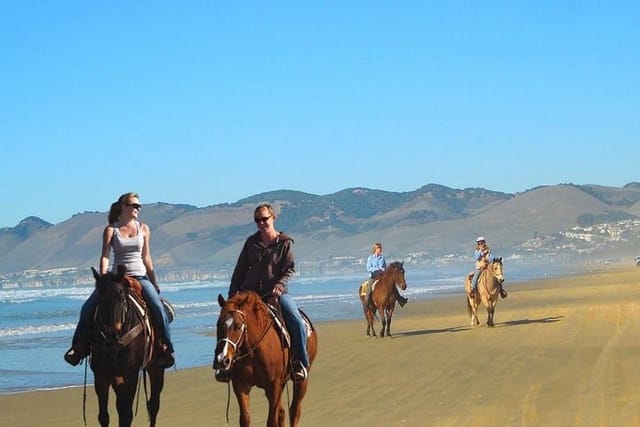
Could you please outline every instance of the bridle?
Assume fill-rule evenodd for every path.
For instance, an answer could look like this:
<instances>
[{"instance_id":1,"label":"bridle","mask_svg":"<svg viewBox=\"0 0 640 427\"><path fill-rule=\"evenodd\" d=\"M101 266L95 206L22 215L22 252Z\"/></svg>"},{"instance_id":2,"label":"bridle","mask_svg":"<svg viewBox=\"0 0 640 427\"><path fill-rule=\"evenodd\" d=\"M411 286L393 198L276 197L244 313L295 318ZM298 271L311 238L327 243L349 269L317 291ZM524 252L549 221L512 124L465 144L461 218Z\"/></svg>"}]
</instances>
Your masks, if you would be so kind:
<instances>
[{"instance_id":1,"label":"bridle","mask_svg":"<svg viewBox=\"0 0 640 427\"><path fill-rule=\"evenodd\" d=\"M124 335L119 335L122 329L118 330L114 340L105 333L106 325L103 319L104 311L105 311L101 300L98 305L99 308L96 313L96 324L100 325L99 332L106 346L119 345L117 346L125 347L132 342L135 337L144 331L144 323L141 321L127 331ZM121 327L127 326L128 322L128 315L130 307L130 303L137 304L134 297L125 290L124 295L121 299L118 306L119 310L119 320Z\"/></svg>"},{"instance_id":2,"label":"bridle","mask_svg":"<svg viewBox=\"0 0 640 427\"><path fill-rule=\"evenodd\" d=\"M234 360L236 357L237 352L238 354L238 349L242 343L243 336L246 334L247 328L246 322L242 322L240 326L240 333L238 336L237 340L234 341L228 338L228 334L223 338L218 341L218 344L223 343L228 344L232 346L234 351ZM235 320L230 316L234 313L239 314L243 319L247 316L240 310L230 310L228 312L229 316L225 322L225 323L229 321L229 318L235 322ZM228 327L227 330L228 333Z\"/></svg>"},{"instance_id":3,"label":"bridle","mask_svg":"<svg viewBox=\"0 0 640 427\"><path fill-rule=\"evenodd\" d=\"M265 327L258 339L251 347L249 347L245 353L240 353L239 349L245 341L242 339L248 335L248 327L246 321L244 321L239 325L240 333L235 341L229 338L228 339L228 334L217 342L216 347L218 347L220 343L224 343L225 347L229 344L233 349L234 354L229 364L229 366L224 369L229 369L237 362L252 355L253 353L258 347L266 335L273 324L273 319L271 318L269 323ZM244 312L240 310L235 309L227 311L227 314L231 315L235 313L239 314L243 319L247 319ZM226 354L224 347L220 354ZM229 316L225 322L228 322Z\"/></svg>"}]
</instances>

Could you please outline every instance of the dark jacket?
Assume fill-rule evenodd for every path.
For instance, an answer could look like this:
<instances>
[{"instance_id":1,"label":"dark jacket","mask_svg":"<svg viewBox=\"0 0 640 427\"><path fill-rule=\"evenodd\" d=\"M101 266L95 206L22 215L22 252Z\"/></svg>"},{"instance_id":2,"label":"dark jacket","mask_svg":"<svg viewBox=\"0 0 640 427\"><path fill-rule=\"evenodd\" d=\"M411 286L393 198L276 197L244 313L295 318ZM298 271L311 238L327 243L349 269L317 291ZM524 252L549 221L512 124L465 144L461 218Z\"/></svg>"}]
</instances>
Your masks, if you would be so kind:
<instances>
[{"instance_id":1,"label":"dark jacket","mask_svg":"<svg viewBox=\"0 0 640 427\"><path fill-rule=\"evenodd\" d=\"M255 291L264 299L269 298L275 285L279 283L284 287L284 293L286 293L289 279L294 272L294 258L292 250L293 239L282 232L271 246L265 246L260 238L259 231L247 238L240 254L233 273L229 290L229 298L240 291L249 290Z\"/></svg>"}]
</instances>

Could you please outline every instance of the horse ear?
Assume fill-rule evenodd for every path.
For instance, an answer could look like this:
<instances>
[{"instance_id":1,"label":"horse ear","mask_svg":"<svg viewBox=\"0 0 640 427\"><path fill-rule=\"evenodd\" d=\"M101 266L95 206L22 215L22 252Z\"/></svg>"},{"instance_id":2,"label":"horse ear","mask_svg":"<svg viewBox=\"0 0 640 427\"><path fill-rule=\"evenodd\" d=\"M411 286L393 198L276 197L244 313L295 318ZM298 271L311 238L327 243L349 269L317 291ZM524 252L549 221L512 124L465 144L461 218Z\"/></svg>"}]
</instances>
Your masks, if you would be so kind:
<instances>
[{"instance_id":1,"label":"horse ear","mask_svg":"<svg viewBox=\"0 0 640 427\"><path fill-rule=\"evenodd\" d=\"M98 280L100 276L100 275L97 270L93 267L91 267L92 273L95 280Z\"/></svg>"},{"instance_id":2,"label":"horse ear","mask_svg":"<svg viewBox=\"0 0 640 427\"><path fill-rule=\"evenodd\" d=\"M222 307L223 307L226 302L223 296L221 295L223 294L219 294L218 297L218 302L221 308Z\"/></svg>"}]
</instances>

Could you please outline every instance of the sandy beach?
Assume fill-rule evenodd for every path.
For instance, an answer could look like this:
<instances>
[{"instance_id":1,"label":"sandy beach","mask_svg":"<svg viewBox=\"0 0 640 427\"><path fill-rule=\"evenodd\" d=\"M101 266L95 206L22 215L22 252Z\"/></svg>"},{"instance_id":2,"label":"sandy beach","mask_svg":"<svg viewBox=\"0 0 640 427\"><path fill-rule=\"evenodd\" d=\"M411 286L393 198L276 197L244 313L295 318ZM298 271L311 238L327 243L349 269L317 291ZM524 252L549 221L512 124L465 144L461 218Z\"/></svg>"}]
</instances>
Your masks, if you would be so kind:
<instances>
[{"instance_id":1,"label":"sandy beach","mask_svg":"<svg viewBox=\"0 0 640 427\"><path fill-rule=\"evenodd\" d=\"M364 320L316 324L319 335L319 353L311 372L309 392L304 400L301 427L347 426L640 426L640 326L640 269L616 269L587 275L508 284L509 297L497 303L496 328L470 327L463 295L426 301L410 301L405 308L396 310L392 326L393 338L367 338ZM180 370L178 353L178 370L168 372L158 422L159 426L226 426L227 386L214 381L210 367ZM0 410L3 426L82 426L83 388L75 388L0 396ZM252 391L252 425L265 426L266 402L262 389ZM87 390L87 425L97 425L97 399L90 386ZM148 425L142 395L134 426ZM237 425L237 405L231 393L228 425ZM116 421L117 414L111 401L111 420ZM483 308L481 322L487 315Z\"/></svg>"}]
</instances>

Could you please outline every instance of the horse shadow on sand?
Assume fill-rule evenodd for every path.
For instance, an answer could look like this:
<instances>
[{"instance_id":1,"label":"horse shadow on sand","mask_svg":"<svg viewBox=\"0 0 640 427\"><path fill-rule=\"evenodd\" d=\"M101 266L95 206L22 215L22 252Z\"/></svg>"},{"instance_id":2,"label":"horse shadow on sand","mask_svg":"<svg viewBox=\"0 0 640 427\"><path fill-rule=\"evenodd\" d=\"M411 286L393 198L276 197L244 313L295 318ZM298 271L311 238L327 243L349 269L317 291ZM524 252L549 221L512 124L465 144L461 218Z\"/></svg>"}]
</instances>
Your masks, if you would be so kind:
<instances>
[{"instance_id":1,"label":"horse shadow on sand","mask_svg":"<svg viewBox=\"0 0 640 427\"><path fill-rule=\"evenodd\" d=\"M469 328L462 326L457 326L455 327L446 328L440 329L431 329L411 331L398 332L394 332L393 337L397 338L402 337L408 337L426 335L432 335L444 333L452 333L461 332L466 330Z\"/></svg>"},{"instance_id":2,"label":"horse shadow on sand","mask_svg":"<svg viewBox=\"0 0 640 427\"><path fill-rule=\"evenodd\" d=\"M551 316L538 319L525 319L508 321L501 323L505 326L518 326L532 324L542 324L559 322L565 316Z\"/></svg>"},{"instance_id":3,"label":"horse shadow on sand","mask_svg":"<svg viewBox=\"0 0 640 427\"><path fill-rule=\"evenodd\" d=\"M474 328L464 325L466 326L460 326L438 329L430 329L399 332L394 332L393 336L394 338L441 334L442 333L454 333L466 331ZM496 323L496 327L522 326L532 324L545 324L558 322L562 320L565 316L550 316L537 319L528 319L512 320L500 323Z\"/></svg>"}]
</instances>

